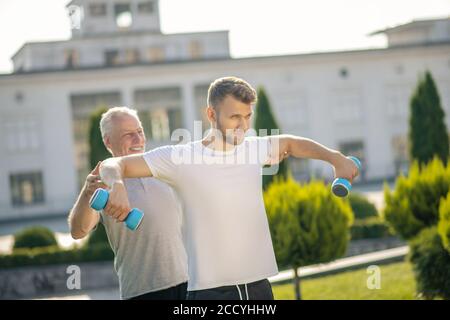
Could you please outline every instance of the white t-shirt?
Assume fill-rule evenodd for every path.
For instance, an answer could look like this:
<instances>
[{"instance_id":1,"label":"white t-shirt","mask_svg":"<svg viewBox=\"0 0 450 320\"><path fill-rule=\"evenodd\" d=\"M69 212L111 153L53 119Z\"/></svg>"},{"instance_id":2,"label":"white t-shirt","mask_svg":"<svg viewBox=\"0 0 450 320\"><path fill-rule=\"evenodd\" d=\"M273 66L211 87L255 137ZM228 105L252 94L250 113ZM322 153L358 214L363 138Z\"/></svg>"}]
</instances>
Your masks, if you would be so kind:
<instances>
[{"instance_id":1,"label":"white t-shirt","mask_svg":"<svg viewBox=\"0 0 450 320\"><path fill-rule=\"evenodd\" d=\"M186 252L183 244L182 225L182 216L181 205L174 191L166 184L154 178L124 179L128 195L130 206L138 208L144 212L144 217L138 229L134 231L129 230L124 223L120 223L111 217L101 212L101 221L105 226L110 244L115 254L114 266L119 278L121 299L127 299L147 293L166 289L180 284L188 280L187 259Z\"/></svg>"},{"instance_id":2,"label":"white t-shirt","mask_svg":"<svg viewBox=\"0 0 450 320\"><path fill-rule=\"evenodd\" d=\"M188 291L199 290L231 285L253 282L275 275L278 271L263 200L261 169L268 159L269 138L247 137L242 143L229 152L218 152L204 146L200 140L182 145L164 146L145 153L144 157L153 175L172 186L179 196L183 206L184 220L185 245L188 257L188 268L189 274Z\"/></svg>"}]
</instances>

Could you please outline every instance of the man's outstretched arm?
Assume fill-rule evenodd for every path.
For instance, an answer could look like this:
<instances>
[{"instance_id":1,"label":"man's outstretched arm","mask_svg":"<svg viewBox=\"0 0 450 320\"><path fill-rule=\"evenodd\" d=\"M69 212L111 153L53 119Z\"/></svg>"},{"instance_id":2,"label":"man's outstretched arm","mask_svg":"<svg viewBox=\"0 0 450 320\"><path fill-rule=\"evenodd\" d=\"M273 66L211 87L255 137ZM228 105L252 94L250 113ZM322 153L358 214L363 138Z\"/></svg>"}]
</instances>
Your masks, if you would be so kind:
<instances>
[{"instance_id":1,"label":"man's outstretched arm","mask_svg":"<svg viewBox=\"0 0 450 320\"><path fill-rule=\"evenodd\" d=\"M110 187L108 203L104 209L104 212L108 215L119 221L124 221L131 209L129 204L128 197L123 180L125 178L149 177L153 176L149 167L143 157L143 155L129 155L129 156L110 158L102 162L100 168L100 177L103 182Z\"/></svg>"},{"instance_id":2,"label":"man's outstretched arm","mask_svg":"<svg viewBox=\"0 0 450 320\"><path fill-rule=\"evenodd\" d=\"M351 182L358 174L358 170L356 166L353 162L340 152L329 148L311 139L292 135L280 135L276 136L271 136L272 142L272 151L275 153L272 158L273 162L278 162L289 156L292 156L298 158L307 158L321 160L328 162L333 166L335 177L346 178Z\"/></svg>"}]
</instances>

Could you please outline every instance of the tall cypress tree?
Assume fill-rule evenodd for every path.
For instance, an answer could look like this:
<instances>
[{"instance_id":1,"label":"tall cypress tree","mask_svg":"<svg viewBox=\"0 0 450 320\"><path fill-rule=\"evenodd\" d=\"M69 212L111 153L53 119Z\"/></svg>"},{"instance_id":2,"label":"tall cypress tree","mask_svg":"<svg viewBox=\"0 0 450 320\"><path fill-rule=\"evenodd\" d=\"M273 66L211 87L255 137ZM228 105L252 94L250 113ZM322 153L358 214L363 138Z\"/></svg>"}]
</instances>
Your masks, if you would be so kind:
<instances>
[{"instance_id":1,"label":"tall cypress tree","mask_svg":"<svg viewBox=\"0 0 450 320\"><path fill-rule=\"evenodd\" d=\"M90 116L89 121L89 144L90 150L89 159L91 170L95 167L97 163L111 157L111 155L108 151L104 145L99 126L102 114L107 111L107 107L100 106L93 111Z\"/></svg>"},{"instance_id":2,"label":"tall cypress tree","mask_svg":"<svg viewBox=\"0 0 450 320\"><path fill-rule=\"evenodd\" d=\"M421 164L425 164L431 160L435 154L446 164L449 154L449 139L445 122L445 114L441 104L439 95L434 81L429 71L426 71L425 75L420 78L417 86L410 100L409 138L410 144L410 160L417 160Z\"/></svg>"},{"instance_id":3,"label":"tall cypress tree","mask_svg":"<svg viewBox=\"0 0 450 320\"><path fill-rule=\"evenodd\" d=\"M103 106L100 106L91 113L89 120L89 143L90 151L89 158L91 170L93 170L99 161L102 161L112 156L108 151L104 145L99 126L102 114L107 111L107 108ZM88 245L103 244L108 244L108 240L104 226L100 222L96 228L89 236L89 238L86 244Z\"/></svg>"},{"instance_id":4,"label":"tall cypress tree","mask_svg":"<svg viewBox=\"0 0 450 320\"><path fill-rule=\"evenodd\" d=\"M257 94L258 98L255 110L255 120L254 127L259 136L260 134L259 129L267 129L267 135L270 135L272 129L279 129L279 127L272 112L270 103L266 93L263 87L259 87L257 90ZM283 178L283 179L287 178L288 172L288 165L286 159L279 164L278 174L274 175L263 175L263 187L265 191L271 182L272 183L275 177Z\"/></svg>"}]
</instances>

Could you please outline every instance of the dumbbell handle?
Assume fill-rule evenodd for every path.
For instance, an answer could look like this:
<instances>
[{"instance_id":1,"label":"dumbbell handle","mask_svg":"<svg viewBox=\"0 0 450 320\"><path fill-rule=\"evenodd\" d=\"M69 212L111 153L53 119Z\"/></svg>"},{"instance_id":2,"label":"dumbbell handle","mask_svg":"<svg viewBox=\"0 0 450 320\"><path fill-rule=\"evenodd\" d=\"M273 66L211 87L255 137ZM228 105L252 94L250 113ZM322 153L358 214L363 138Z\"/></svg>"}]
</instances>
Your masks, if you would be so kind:
<instances>
[{"instance_id":1,"label":"dumbbell handle","mask_svg":"<svg viewBox=\"0 0 450 320\"><path fill-rule=\"evenodd\" d=\"M109 198L109 193L106 189L98 188L94 193L91 198L89 202L92 209L99 211L103 209L106 205ZM124 222L127 227L131 230L136 230L139 226L143 218L143 212L137 208L133 208L129 213L127 217Z\"/></svg>"},{"instance_id":2,"label":"dumbbell handle","mask_svg":"<svg viewBox=\"0 0 450 320\"><path fill-rule=\"evenodd\" d=\"M344 197L351 191L352 187L351 182L344 178L337 178L333 181L332 186L332 190L333 194L340 197ZM358 169L358 171L361 171L361 163L359 159L353 156L350 156L346 158L348 158L354 162Z\"/></svg>"}]
</instances>

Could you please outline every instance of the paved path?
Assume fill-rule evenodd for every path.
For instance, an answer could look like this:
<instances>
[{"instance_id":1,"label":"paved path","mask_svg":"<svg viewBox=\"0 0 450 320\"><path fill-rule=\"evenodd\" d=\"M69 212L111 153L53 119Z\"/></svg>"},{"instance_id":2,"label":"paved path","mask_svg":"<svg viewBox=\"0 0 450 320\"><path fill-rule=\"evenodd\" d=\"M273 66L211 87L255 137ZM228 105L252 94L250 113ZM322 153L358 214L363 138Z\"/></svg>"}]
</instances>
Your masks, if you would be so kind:
<instances>
[{"instance_id":1,"label":"paved path","mask_svg":"<svg viewBox=\"0 0 450 320\"><path fill-rule=\"evenodd\" d=\"M299 278L304 278L309 276L318 275L341 271L351 268L361 267L373 264L384 262L388 260L401 259L409 252L409 246L404 246L396 248L390 249L350 257L339 259L329 263L302 267L298 269ZM289 280L294 277L294 270L281 271L277 276L269 278L270 282L273 283Z\"/></svg>"}]
</instances>

